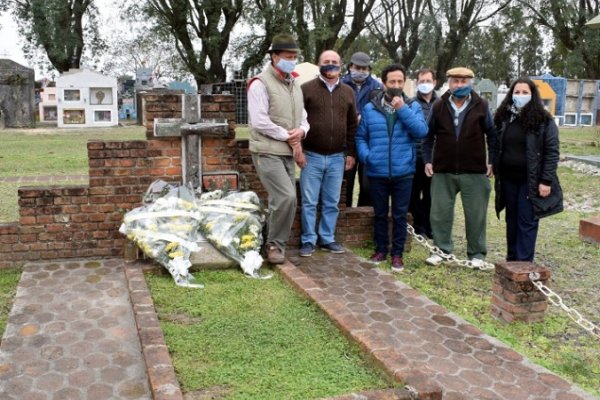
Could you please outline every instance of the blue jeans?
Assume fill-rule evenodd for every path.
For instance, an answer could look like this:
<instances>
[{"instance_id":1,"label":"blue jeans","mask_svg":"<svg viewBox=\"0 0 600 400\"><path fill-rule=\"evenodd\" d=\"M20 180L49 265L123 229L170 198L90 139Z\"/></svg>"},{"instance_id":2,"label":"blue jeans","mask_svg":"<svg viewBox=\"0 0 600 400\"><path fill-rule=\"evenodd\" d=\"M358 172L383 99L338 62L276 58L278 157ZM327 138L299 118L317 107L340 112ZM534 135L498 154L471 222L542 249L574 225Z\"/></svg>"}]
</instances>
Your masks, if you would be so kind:
<instances>
[{"instance_id":1,"label":"blue jeans","mask_svg":"<svg viewBox=\"0 0 600 400\"><path fill-rule=\"evenodd\" d=\"M320 244L328 244L335 241L335 231L339 210L338 205L340 198L341 187L344 174L345 161L343 153L337 153L329 155L323 155L312 152L305 152L307 165L302 170L300 175L301 205L301 219L302 231L301 240L302 244L307 243L316 244L319 237ZM318 237L316 232L317 209L320 197L320 206L321 216L318 229Z\"/></svg>"},{"instance_id":2,"label":"blue jeans","mask_svg":"<svg viewBox=\"0 0 600 400\"><path fill-rule=\"evenodd\" d=\"M387 255L389 246L388 227L389 200L391 195L392 211L392 243L391 256L402 256L407 233L406 228L406 217L411 195L412 184L413 176L408 177L389 178L381 178L369 177L371 196L373 202L374 216L374 236L376 251Z\"/></svg>"},{"instance_id":3,"label":"blue jeans","mask_svg":"<svg viewBox=\"0 0 600 400\"><path fill-rule=\"evenodd\" d=\"M532 262L534 258L536 242L539 224L539 220L535 219L532 205L528 198L528 192L527 183L512 182L508 180L502 180L501 188L506 205L505 215L506 227L507 251L507 261L527 261Z\"/></svg>"}]
</instances>

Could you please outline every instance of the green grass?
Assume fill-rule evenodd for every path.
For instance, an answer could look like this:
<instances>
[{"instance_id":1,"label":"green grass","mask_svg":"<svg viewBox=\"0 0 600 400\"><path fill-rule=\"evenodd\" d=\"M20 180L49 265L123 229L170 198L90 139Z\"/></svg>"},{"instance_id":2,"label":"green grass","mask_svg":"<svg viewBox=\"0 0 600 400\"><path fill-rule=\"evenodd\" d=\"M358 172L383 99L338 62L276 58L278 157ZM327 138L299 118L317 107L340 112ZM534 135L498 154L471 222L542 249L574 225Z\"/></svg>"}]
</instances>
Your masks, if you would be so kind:
<instances>
[{"instance_id":1,"label":"green grass","mask_svg":"<svg viewBox=\"0 0 600 400\"><path fill-rule=\"evenodd\" d=\"M560 150L562 155L600 155L600 126L595 127L579 128L561 128L559 133L560 141Z\"/></svg>"},{"instance_id":2,"label":"green grass","mask_svg":"<svg viewBox=\"0 0 600 400\"><path fill-rule=\"evenodd\" d=\"M0 147L0 177L19 176L88 174L88 164L86 143L90 140L145 140L145 128L140 126L127 126L129 127L98 128L83 130L55 129L11 129L3 130L0 134L0 139L3 143Z\"/></svg>"},{"instance_id":3,"label":"green grass","mask_svg":"<svg viewBox=\"0 0 600 400\"><path fill-rule=\"evenodd\" d=\"M389 386L378 373L366 365L357 347L350 344L315 305L299 296L276 275L271 280L257 280L245 278L239 271L195 272L196 278L207 286L204 290L175 288L170 276L146 275L166 340L172 356L177 375L184 392L202 391L206 393L226 395L226 399L302 399L317 398Z\"/></svg>"},{"instance_id":4,"label":"green grass","mask_svg":"<svg viewBox=\"0 0 600 400\"><path fill-rule=\"evenodd\" d=\"M7 319L13 299L16 293L16 289L21 273L20 269L13 268L11 269L0 269L0 332L4 332Z\"/></svg>"}]
</instances>

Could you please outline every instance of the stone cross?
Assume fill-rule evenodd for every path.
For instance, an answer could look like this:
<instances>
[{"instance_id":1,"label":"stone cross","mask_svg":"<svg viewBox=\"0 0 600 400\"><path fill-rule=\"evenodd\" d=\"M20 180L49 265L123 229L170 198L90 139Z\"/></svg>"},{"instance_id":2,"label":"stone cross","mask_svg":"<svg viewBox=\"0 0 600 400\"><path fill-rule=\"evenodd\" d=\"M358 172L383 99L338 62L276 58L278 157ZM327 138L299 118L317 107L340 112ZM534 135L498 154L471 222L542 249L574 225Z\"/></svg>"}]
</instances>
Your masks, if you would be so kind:
<instances>
[{"instance_id":1,"label":"stone cross","mask_svg":"<svg viewBox=\"0 0 600 400\"><path fill-rule=\"evenodd\" d=\"M225 137L228 132L228 123L226 119L201 119L201 95L183 95L182 114L182 119L168 118L156 118L154 121L154 136L159 137L181 137L182 149L181 160L182 158L182 175L184 184L189 184L195 189L201 190L202 182L202 163L201 156L202 154L201 137Z\"/></svg>"}]
</instances>

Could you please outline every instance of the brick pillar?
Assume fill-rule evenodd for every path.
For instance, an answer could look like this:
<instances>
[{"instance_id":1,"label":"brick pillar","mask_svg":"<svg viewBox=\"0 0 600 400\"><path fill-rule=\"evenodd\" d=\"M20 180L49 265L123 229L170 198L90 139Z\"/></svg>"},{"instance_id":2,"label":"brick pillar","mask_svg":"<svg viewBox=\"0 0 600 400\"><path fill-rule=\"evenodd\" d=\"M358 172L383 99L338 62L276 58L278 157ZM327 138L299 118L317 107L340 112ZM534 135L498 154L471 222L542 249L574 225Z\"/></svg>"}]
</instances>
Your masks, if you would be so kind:
<instances>
[{"instance_id":1,"label":"brick pillar","mask_svg":"<svg viewBox=\"0 0 600 400\"><path fill-rule=\"evenodd\" d=\"M530 323L543 321L547 307L547 302L546 297L530 282L529 275L532 272L537 272L540 276L539 281L546 286L552 274L548 268L527 262L503 262L501 263L496 263L492 294L492 316L497 319L509 323L516 321L521 321Z\"/></svg>"}]
</instances>

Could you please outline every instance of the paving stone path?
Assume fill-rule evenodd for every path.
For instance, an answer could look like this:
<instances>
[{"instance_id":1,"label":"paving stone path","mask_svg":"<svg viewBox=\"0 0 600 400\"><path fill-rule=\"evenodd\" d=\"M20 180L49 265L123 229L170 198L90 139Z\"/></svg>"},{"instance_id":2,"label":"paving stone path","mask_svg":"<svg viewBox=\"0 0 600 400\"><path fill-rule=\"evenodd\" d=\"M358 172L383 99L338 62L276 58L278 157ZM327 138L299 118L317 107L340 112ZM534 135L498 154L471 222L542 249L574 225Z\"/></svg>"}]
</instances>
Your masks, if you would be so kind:
<instances>
[{"instance_id":1,"label":"paving stone path","mask_svg":"<svg viewBox=\"0 0 600 400\"><path fill-rule=\"evenodd\" d=\"M131 399L182 400L181 394L142 272L143 263L128 264L114 259L97 261L81 260L28 264L24 268L0 348L0 400ZM594 397L547 370L538 366L396 279L393 275L350 253L338 255L318 251L310 258L297 257L297 251L289 251L289 261L277 268L293 286L317 303L347 336L358 343L369 357L391 377L408 385L408 390L397 389L342 395L331 399L391 400L412 399L410 392L417 392L422 400L484 399L489 400L590 400Z\"/></svg>"},{"instance_id":2,"label":"paving stone path","mask_svg":"<svg viewBox=\"0 0 600 400\"><path fill-rule=\"evenodd\" d=\"M129 399L151 399L145 365L141 352L127 285L121 260L104 260L99 262L93 261L69 261L57 263L29 264L24 268L0 348L0 400L12 400Z\"/></svg>"},{"instance_id":3,"label":"paving stone path","mask_svg":"<svg viewBox=\"0 0 600 400\"><path fill-rule=\"evenodd\" d=\"M596 399L594 397L547 370L532 363L499 341L485 334L459 317L421 295L415 290L399 281L389 273L376 268L373 264L353 254L335 255L318 250L312 257L300 257L289 253L290 262L280 268L286 277L314 301L390 375L416 388L418 392L434 392L436 386L442 390L444 400L472 399L553 400Z\"/></svg>"}]
</instances>

